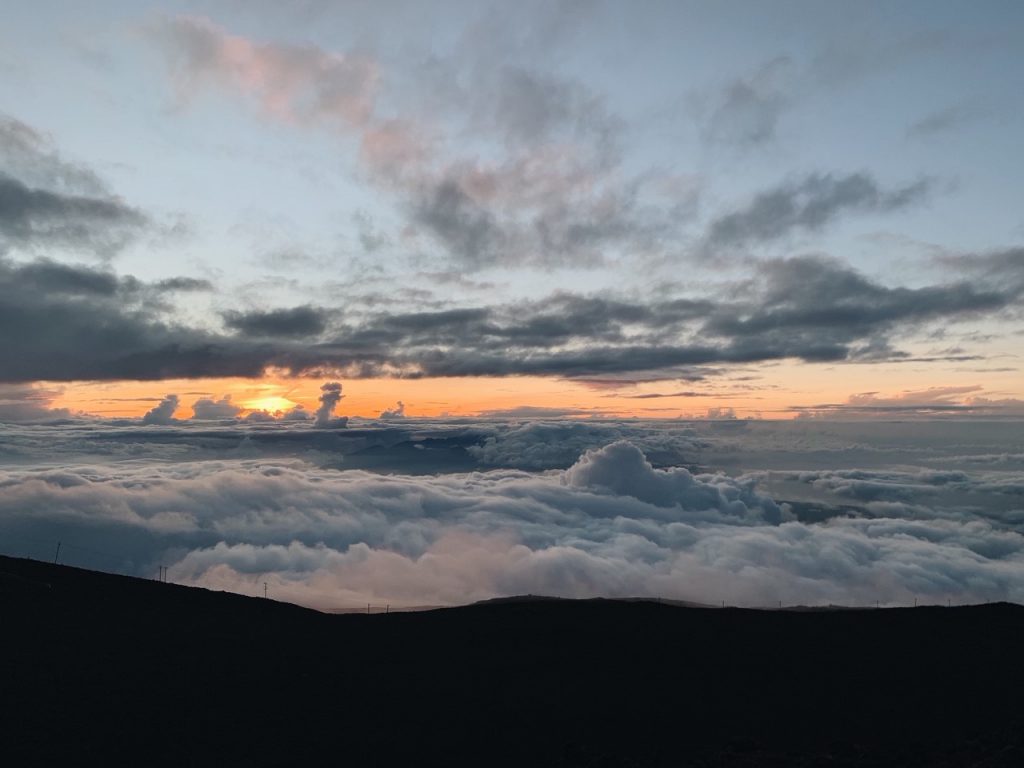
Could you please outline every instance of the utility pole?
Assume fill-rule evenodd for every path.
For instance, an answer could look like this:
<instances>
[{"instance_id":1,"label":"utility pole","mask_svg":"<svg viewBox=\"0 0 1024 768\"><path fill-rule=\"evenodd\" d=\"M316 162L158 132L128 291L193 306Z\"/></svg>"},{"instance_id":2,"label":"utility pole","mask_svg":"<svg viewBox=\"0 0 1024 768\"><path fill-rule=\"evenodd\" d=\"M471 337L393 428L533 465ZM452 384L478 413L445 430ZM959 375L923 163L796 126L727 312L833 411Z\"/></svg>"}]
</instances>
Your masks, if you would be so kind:
<instances>
[{"instance_id":1,"label":"utility pole","mask_svg":"<svg viewBox=\"0 0 1024 768\"><path fill-rule=\"evenodd\" d=\"M264 589L264 598L267 599L267 582L265 582L263 583Z\"/></svg>"},{"instance_id":2,"label":"utility pole","mask_svg":"<svg viewBox=\"0 0 1024 768\"><path fill-rule=\"evenodd\" d=\"M54 564L57 564L61 547L61 543L59 540L57 543L56 551L54 559Z\"/></svg>"}]
</instances>

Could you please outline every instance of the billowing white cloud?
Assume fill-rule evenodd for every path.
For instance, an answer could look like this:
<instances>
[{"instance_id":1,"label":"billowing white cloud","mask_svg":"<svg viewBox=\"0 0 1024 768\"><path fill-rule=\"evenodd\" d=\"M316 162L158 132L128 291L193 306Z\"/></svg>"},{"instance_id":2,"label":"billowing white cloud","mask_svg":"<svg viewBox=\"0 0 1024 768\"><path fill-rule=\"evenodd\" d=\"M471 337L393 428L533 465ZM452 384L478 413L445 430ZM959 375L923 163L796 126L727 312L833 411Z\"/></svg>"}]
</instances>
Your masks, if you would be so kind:
<instances>
[{"instance_id":1,"label":"billowing white cloud","mask_svg":"<svg viewBox=\"0 0 1024 768\"><path fill-rule=\"evenodd\" d=\"M174 414L179 405L179 397L175 394L168 394L161 400L159 404L144 414L142 420L143 424L150 424L165 425L173 423L174 419Z\"/></svg>"},{"instance_id":2,"label":"billowing white cloud","mask_svg":"<svg viewBox=\"0 0 1024 768\"><path fill-rule=\"evenodd\" d=\"M212 398L200 398L193 405L193 420L228 420L236 418L240 413L242 409L232 403L230 395L225 395L217 401Z\"/></svg>"},{"instance_id":3,"label":"billowing white cloud","mask_svg":"<svg viewBox=\"0 0 1024 768\"><path fill-rule=\"evenodd\" d=\"M861 506L811 522L755 486L755 477L689 472L679 467L655 469L635 445L621 440L587 452L567 469L531 472L509 469L418 476L332 469L298 459L239 458L245 438L222 457L196 461L193 450L173 461L62 462L62 466L8 464L0 470L0 530L7 547L28 549L50 539L65 541L68 561L147 575L155 563L168 564L175 581L258 594L266 581L276 597L336 610L361 604L438 605L527 592L581 597L647 595L702 601L750 604L797 603L908 603L915 598L942 601L1024 600L1024 521L1013 477L1004 473L922 473L912 484L896 470L887 476L911 491L855 500ZM971 503L937 508L936 487L969 483ZM334 433L275 425L248 428L250 438L267 429L283 438L338 438ZM784 476L781 481L814 490L816 481L858 480L847 472ZM1006 514L977 514L994 495L1002 500ZM190 438L196 446L212 439L207 429ZM192 429L177 426L152 438Z\"/></svg>"},{"instance_id":4,"label":"billowing white cloud","mask_svg":"<svg viewBox=\"0 0 1024 768\"><path fill-rule=\"evenodd\" d=\"M348 421L347 417L334 417L334 411L338 403L344 396L342 392L342 385L338 382L328 382L321 386L321 394L319 398L320 405L315 414L315 426L322 428L332 428L345 427Z\"/></svg>"},{"instance_id":5,"label":"billowing white cloud","mask_svg":"<svg viewBox=\"0 0 1024 768\"><path fill-rule=\"evenodd\" d=\"M392 420L405 418L405 404L400 399L393 408L381 411L378 418L382 420Z\"/></svg>"}]
</instances>

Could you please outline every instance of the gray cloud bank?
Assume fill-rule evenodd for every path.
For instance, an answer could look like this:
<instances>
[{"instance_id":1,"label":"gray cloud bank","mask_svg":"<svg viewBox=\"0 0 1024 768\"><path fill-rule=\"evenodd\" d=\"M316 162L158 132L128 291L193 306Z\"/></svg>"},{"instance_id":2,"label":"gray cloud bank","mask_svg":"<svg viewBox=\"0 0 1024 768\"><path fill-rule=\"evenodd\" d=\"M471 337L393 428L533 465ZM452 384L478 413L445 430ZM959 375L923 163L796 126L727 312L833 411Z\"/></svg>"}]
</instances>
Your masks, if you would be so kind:
<instances>
[{"instance_id":1,"label":"gray cloud bank","mask_svg":"<svg viewBox=\"0 0 1024 768\"><path fill-rule=\"evenodd\" d=\"M891 342L929 322L948 323L988 316L1017 307L1024 292L1024 250L1015 249L976 256L963 266L961 279L915 288L886 286L835 260L806 256L760 263L756 280L731 285L727 296L646 300L560 292L539 300L415 312L346 312L300 307L293 310L227 315L225 331L193 328L173 321L172 293L206 288L178 279L149 284L108 271L44 260L22 263L0 259L0 320L7 331L0 340L0 381L191 378L221 376L259 376L271 365L298 375L333 370L350 377L402 375L411 376L541 375L590 377L716 363L780 360L828 361L906 358Z\"/></svg>"},{"instance_id":2,"label":"gray cloud bank","mask_svg":"<svg viewBox=\"0 0 1024 768\"><path fill-rule=\"evenodd\" d=\"M16 119L0 114L0 249L15 247L35 251L41 249L64 249L107 257L115 254L150 227L150 219L141 211L130 206L114 195L93 171L62 158L48 137Z\"/></svg>"}]
</instances>

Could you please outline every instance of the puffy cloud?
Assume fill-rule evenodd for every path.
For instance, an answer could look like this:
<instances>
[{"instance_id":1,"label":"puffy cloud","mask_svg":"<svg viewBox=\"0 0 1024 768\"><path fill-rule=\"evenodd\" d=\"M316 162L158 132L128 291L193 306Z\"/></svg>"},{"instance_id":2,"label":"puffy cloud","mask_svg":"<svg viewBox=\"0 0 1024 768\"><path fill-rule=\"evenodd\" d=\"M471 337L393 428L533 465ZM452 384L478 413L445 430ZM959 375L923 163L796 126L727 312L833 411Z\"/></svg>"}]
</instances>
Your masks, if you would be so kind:
<instances>
[{"instance_id":1,"label":"puffy cloud","mask_svg":"<svg viewBox=\"0 0 1024 768\"><path fill-rule=\"evenodd\" d=\"M12 385L0 385L0 422L31 422L48 421L71 418L72 414L67 408L51 408L53 401L62 391L47 389L39 386L18 384Z\"/></svg>"},{"instance_id":2,"label":"puffy cloud","mask_svg":"<svg viewBox=\"0 0 1024 768\"><path fill-rule=\"evenodd\" d=\"M618 441L600 449L587 451L563 476L564 483L573 487L606 490L618 495L630 496L660 507L678 506L687 510L717 510L730 515L763 517L766 521L778 523L782 519L783 511L770 499L759 496L753 492L753 483L742 483L723 476L715 478L695 478L687 469L680 467L661 470L654 469L641 450L628 441Z\"/></svg>"},{"instance_id":3,"label":"puffy cloud","mask_svg":"<svg viewBox=\"0 0 1024 768\"><path fill-rule=\"evenodd\" d=\"M815 522L786 519L783 508L746 478L653 468L636 446L621 441L587 453L566 470L531 474L514 470L419 476L322 469L300 460L232 459L175 462L67 463L61 467L3 466L0 470L0 528L9 549L29 548L57 533L72 545L67 554L79 563L145 574L153 563L171 563L171 577L183 582L255 593L268 580L278 596L327 609L369 602L414 605L444 604L527 592L581 597L650 595L702 601L755 604L911 602L915 596L928 600L1024 599L1024 539L1020 516L979 516L971 510L991 495L985 478L974 478L975 501L938 515L928 503L890 504L873 512L835 516ZM924 474L917 482L934 489L961 480Z\"/></svg>"},{"instance_id":4,"label":"puffy cloud","mask_svg":"<svg viewBox=\"0 0 1024 768\"><path fill-rule=\"evenodd\" d=\"M166 425L174 423L174 414L180 403L178 395L174 394L168 394L153 408L145 413L142 419L142 424Z\"/></svg>"},{"instance_id":5,"label":"puffy cloud","mask_svg":"<svg viewBox=\"0 0 1024 768\"><path fill-rule=\"evenodd\" d=\"M405 405L400 399L394 408L390 409L386 409L381 412L378 418L382 420L389 420L402 419L406 417L405 409Z\"/></svg>"},{"instance_id":6,"label":"puffy cloud","mask_svg":"<svg viewBox=\"0 0 1024 768\"><path fill-rule=\"evenodd\" d=\"M618 423L588 423L573 421L546 421L536 420L518 424L489 426L489 433L477 443L467 446L467 451L485 467L511 467L531 470L564 469L575 463L584 452L624 439L640 447L651 460L663 466L671 466L693 461L699 449L707 445L692 429L676 428L670 430Z\"/></svg>"},{"instance_id":7,"label":"puffy cloud","mask_svg":"<svg viewBox=\"0 0 1024 768\"><path fill-rule=\"evenodd\" d=\"M734 409L731 407L712 407L707 410L706 418L710 420L729 420L737 418Z\"/></svg>"},{"instance_id":8,"label":"puffy cloud","mask_svg":"<svg viewBox=\"0 0 1024 768\"><path fill-rule=\"evenodd\" d=\"M344 396L342 392L342 385L338 382L329 382L321 385L321 394L319 398L320 405L315 414L315 426L319 428L341 428L347 425L348 417L334 417L334 411L338 403Z\"/></svg>"},{"instance_id":9,"label":"puffy cloud","mask_svg":"<svg viewBox=\"0 0 1024 768\"><path fill-rule=\"evenodd\" d=\"M193 420L228 420L236 418L240 413L242 409L232 403L230 395L225 395L217 401L211 398L200 398L193 405Z\"/></svg>"}]
</instances>

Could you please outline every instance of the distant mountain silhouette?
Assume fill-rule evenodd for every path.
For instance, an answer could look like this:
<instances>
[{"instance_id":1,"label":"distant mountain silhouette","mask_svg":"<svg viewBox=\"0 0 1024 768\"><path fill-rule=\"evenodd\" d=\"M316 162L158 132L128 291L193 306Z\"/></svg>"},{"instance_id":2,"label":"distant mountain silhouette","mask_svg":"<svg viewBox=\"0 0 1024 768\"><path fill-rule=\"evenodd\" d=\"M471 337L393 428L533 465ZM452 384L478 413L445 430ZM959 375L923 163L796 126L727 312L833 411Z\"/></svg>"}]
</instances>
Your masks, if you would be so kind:
<instances>
[{"instance_id":1,"label":"distant mountain silhouette","mask_svg":"<svg viewBox=\"0 0 1024 768\"><path fill-rule=\"evenodd\" d=\"M651 600L560 600L525 597L417 613L328 615L288 604L0 556L0 724L0 765L288 766L715 766L1024 766L1024 653L1024 608L1014 605L876 610L780 611L678 607Z\"/></svg>"}]
</instances>

